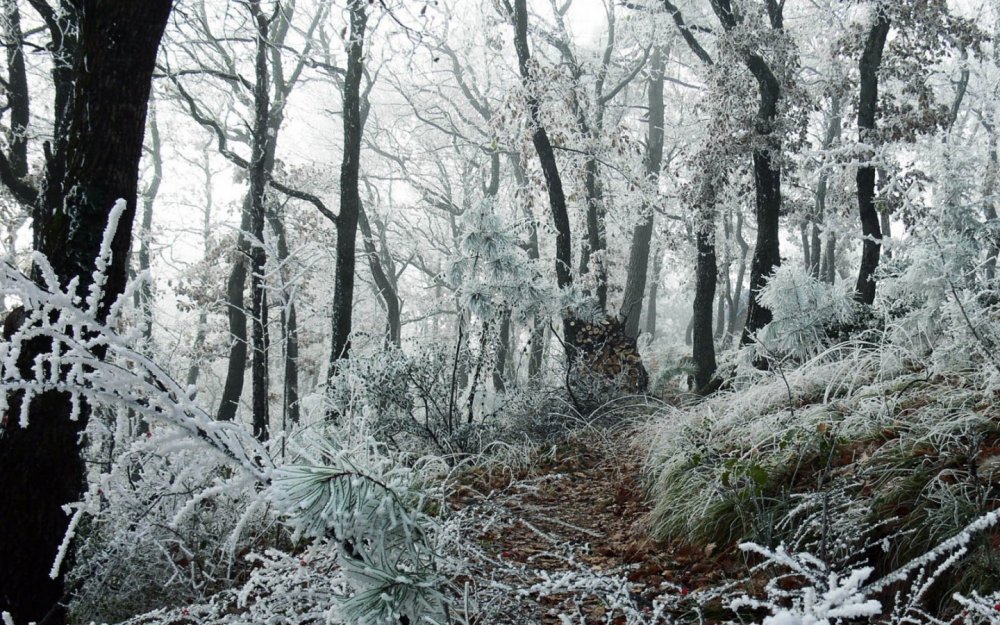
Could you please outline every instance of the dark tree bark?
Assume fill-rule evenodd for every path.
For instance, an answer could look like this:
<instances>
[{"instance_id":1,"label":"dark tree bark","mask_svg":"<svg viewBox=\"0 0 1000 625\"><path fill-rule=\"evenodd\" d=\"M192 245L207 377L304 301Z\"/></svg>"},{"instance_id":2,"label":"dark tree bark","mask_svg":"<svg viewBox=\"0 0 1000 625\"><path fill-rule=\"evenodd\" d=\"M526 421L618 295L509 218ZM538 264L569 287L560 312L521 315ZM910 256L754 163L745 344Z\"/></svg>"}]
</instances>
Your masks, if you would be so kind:
<instances>
[{"instance_id":1,"label":"dark tree bark","mask_svg":"<svg viewBox=\"0 0 1000 625\"><path fill-rule=\"evenodd\" d=\"M21 17L16 0L3 0L3 13L5 20L4 34L5 38L7 75L4 87L8 110L10 114L9 129L6 135L8 150L6 158L0 159L0 165L6 164L8 171L5 176L12 180L23 182L28 172L28 125L30 121L30 97L24 55L24 37L21 27ZM18 231L28 218L32 207L31 200L35 195L32 188L25 198L19 197L17 193L12 193L20 205L19 213L12 216L14 220L9 225L6 243L8 250L14 250ZM0 317L6 313L6 297L0 294Z\"/></svg>"},{"instance_id":2,"label":"dark tree bark","mask_svg":"<svg viewBox=\"0 0 1000 625\"><path fill-rule=\"evenodd\" d=\"M855 291L855 300L870 306L874 301L876 290L875 273L879 263L882 236L879 217L874 204L876 168L872 162L859 167L856 175L858 204L863 238L862 256ZM883 6L877 4L875 20L868 34L859 64L860 80L858 115L859 141L864 144L875 140L876 117L878 101L878 73L887 36L890 26L890 20Z\"/></svg>"},{"instance_id":3,"label":"dark tree bark","mask_svg":"<svg viewBox=\"0 0 1000 625\"><path fill-rule=\"evenodd\" d=\"M656 336L657 322L657 304L658 292L664 252L662 249L657 251L654 256L653 269L648 281L649 285L645 318L645 331L649 334L651 339L655 340Z\"/></svg>"},{"instance_id":4,"label":"dark tree bark","mask_svg":"<svg viewBox=\"0 0 1000 625\"><path fill-rule=\"evenodd\" d=\"M291 298L285 277L287 263L290 256L285 225L281 215L272 209L268 213L268 219L275 237L278 256L278 263L282 273L282 286L281 290L282 302L280 317L284 355L283 412L284 418L282 427L284 431L288 421L295 426L300 420L299 394L297 313L295 303Z\"/></svg>"},{"instance_id":5,"label":"dark tree bark","mask_svg":"<svg viewBox=\"0 0 1000 625\"><path fill-rule=\"evenodd\" d=\"M265 197L274 157L273 143L270 120L270 85L268 59L270 48L269 31L271 22L262 12L259 0L252 0L249 5L256 27L256 42L253 139L249 170L250 188L250 231L254 239L250 249L251 293L253 327L252 336L253 355L251 368L252 386L252 424L254 436L262 441L268 440L270 423L268 397L269 385L267 319L267 303L265 287L265 270L266 256L263 246L266 216Z\"/></svg>"},{"instance_id":6,"label":"dark tree bark","mask_svg":"<svg viewBox=\"0 0 1000 625\"><path fill-rule=\"evenodd\" d=\"M68 83L57 85L56 108L66 113L57 122L54 145L48 153L46 193L40 195L34 211L35 249L47 255L58 278L64 285L76 277L80 295L87 292L110 211L119 198L127 202L111 246L113 255L98 313L102 320L125 286L138 187L138 169L144 137L147 103L157 50L171 7L171 1L113 2L85 0L64 4L58 18L52 13L51 20L78 19L75 41L53 41L54 58L71 61L69 66L55 70ZM29 424L23 428L13 419L0 443L0 528L0 611L9 611L16 622L65 623L63 572L71 562L66 560L54 580L48 575L69 520L62 506L78 499L85 485L85 472L78 441L90 413L84 409L78 420L70 421L70 398L64 393L47 393L35 399L29 409ZM20 361L26 365L52 347L45 342L32 344ZM5 321L5 337L14 332L17 321L14 314ZM22 374L30 376L30 366Z\"/></svg>"},{"instance_id":7,"label":"dark tree bark","mask_svg":"<svg viewBox=\"0 0 1000 625\"><path fill-rule=\"evenodd\" d=\"M244 298L244 292L247 274L246 259L249 254L250 242L244 233L249 232L251 225L251 196L244 196L240 229L231 269L227 279L226 294L226 305L229 335L229 354L227 362L227 373L216 418L221 421L230 421L235 419L243 389L248 353L248 344L247 319Z\"/></svg>"},{"instance_id":8,"label":"dark tree bark","mask_svg":"<svg viewBox=\"0 0 1000 625\"><path fill-rule=\"evenodd\" d=\"M539 159L547 185L549 201L556 233L556 270L557 284L560 289L568 289L574 281L571 272L572 258L570 225L562 183L553 149L545 129L540 120L540 109L538 100L535 95L527 35L527 15L526 0L515 0L513 13L515 28L514 46L517 52L519 69L522 80L526 88L526 103L533 129L532 141ZM563 342L568 363L572 362L575 347L576 323L567 313L563 319Z\"/></svg>"},{"instance_id":9,"label":"dark tree bark","mask_svg":"<svg viewBox=\"0 0 1000 625\"><path fill-rule=\"evenodd\" d=\"M332 330L332 341L328 381L336 374L339 362L349 356L352 319L356 240L360 210L359 176L361 143L363 128L361 105L360 86L363 74L363 48L367 17L365 1L351 0L349 4L350 20L347 67L344 82L343 110L344 147L340 178L340 210L338 218L333 310L331 322Z\"/></svg>"},{"instance_id":10,"label":"dark tree bark","mask_svg":"<svg viewBox=\"0 0 1000 625\"><path fill-rule=\"evenodd\" d=\"M700 391L707 390L717 368L713 334L713 310L717 281L717 267L715 247L715 204L714 182L706 179L698 203L698 220L696 238L697 259L696 264L696 283L692 322L692 356L695 367L695 388Z\"/></svg>"},{"instance_id":11,"label":"dark tree bark","mask_svg":"<svg viewBox=\"0 0 1000 625\"><path fill-rule=\"evenodd\" d=\"M395 284L383 267L381 258L376 247L374 235L364 207L359 204L359 225L361 230L363 244L377 292L378 299L384 308L387 316L386 335L387 342L399 348L401 344L401 318L400 303Z\"/></svg>"},{"instance_id":12,"label":"dark tree bark","mask_svg":"<svg viewBox=\"0 0 1000 625\"><path fill-rule=\"evenodd\" d=\"M780 263L779 215L781 205L780 138L774 128L777 119L781 88L774 71L763 57L752 49L744 49L740 52L744 62L758 85L759 103L754 124L754 131L758 138L752 157L755 185L755 213L758 227L750 276L750 296L741 344L752 342L754 334L771 320L771 312L758 302L758 295L767 278ZM710 0L713 10L726 32L731 33L739 26L742 17L733 10L731 0ZM777 34L783 30L782 2L767 0L766 5L771 28ZM690 28L682 28L682 34L700 58L711 60L696 42ZM677 22L680 14L669 3L665 2Z\"/></svg>"},{"instance_id":13,"label":"dark tree bark","mask_svg":"<svg viewBox=\"0 0 1000 625\"><path fill-rule=\"evenodd\" d=\"M634 340L639 334L639 323L642 310L643 296L645 294L655 211L652 206L644 206L644 215L638 224L633 228L627 274L620 315L625 334ZM648 86L648 99L649 113L645 165L647 181L653 190L658 188L659 176L663 154L664 130L664 109L663 94L665 59L662 49L658 46L653 48Z\"/></svg>"},{"instance_id":14,"label":"dark tree bark","mask_svg":"<svg viewBox=\"0 0 1000 625\"><path fill-rule=\"evenodd\" d=\"M780 190L780 172L773 168L777 166L771 154L758 150L753 157L756 187L756 198L757 236L750 271L750 296L747 311L747 318L741 341L742 345L752 342L754 334L772 320L771 311L759 303L758 296L768 277L780 264L779 237L779 214L781 201Z\"/></svg>"},{"instance_id":15,"label":"dark tree bark","mask_svg":"<svg viewBox=\"0 0 1000 625\"><path fill-rule=\"evenodd\" d=\"M28 126L30 122L30 98L24 54L24 39L21 27L21 19L17 0L5 0L5 14L7 22L6 45L7 68L8 72L5 90L10 116L10 129L7 136L9 148L8 156L11 173L16 179L23 180L28 173Z\"/></svg>"}]
</instances>

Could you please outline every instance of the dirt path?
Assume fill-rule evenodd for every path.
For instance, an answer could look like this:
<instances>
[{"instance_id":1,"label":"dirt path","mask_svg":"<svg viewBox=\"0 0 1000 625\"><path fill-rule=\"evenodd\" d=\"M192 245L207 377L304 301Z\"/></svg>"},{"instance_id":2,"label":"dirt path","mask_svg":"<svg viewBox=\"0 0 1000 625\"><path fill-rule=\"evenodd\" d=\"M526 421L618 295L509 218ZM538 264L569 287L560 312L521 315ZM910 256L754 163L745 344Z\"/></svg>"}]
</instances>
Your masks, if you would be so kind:
<instances>
[{"instance_id":1,"label":"dirt path","mask_svg":"<svg viewBox=\"0 0 1000 625\"><path fill-rule=\"evenodd\" d=\"M650 623L687 614L697 619L689 592L717 585L738 566L710 552L657 544L647 537L648 506L639 480L644 451L631 446L627 435L593 432L577 436L535 457L529 468L513 476L474 471L465 476L451 501L456 513L467 517L478 544L469 547L474 572L467 581L480 604L480 623Z\"/></svg>"}]
</instances>

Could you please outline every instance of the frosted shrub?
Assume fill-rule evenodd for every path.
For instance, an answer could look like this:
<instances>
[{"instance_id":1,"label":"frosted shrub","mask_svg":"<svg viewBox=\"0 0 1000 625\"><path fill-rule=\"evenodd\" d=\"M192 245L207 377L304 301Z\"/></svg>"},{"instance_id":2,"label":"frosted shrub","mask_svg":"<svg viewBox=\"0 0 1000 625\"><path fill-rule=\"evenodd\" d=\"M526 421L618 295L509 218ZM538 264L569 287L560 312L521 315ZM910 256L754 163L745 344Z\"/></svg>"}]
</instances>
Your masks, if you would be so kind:
<instances>
[{"instance_id":1,"label":"frosted shrub","mask_svg":"<svg viewBox=\"0 0 1000 625\"><path fill-rule=\"evenodd\" d=\"M68 573L68 583L76 589L70 610L77 621L115 622L158 607L184 605L206 600L213 594L234 585L251 567L244 557L254 545L265 543L280 544L280 534L258 493L257 480L241 472L235 472L181 432L156 425L147 437L122 441L106 472L92 477L92 486L84 498L84 515L77 534L75 565Z\"/></svg>"},{"instance_id":2,"label":"frosted shrub","mask_svg":"<svg viewBox=\"0 0 1000 625\"><path fill-rule=\"evenodd\" d=\"M22 395L20 423L27 426L27 406L33 397L51 390L70 394L76 419L86 404L92 412L88 428L89 452L98 458L82 501L68 506L71 522L52 569L58 572L72 543L79 540L80 569L71 575L79 590L75 608L78 618L121 618L128 609L198 600L231 582L240 561L260 562L250 549L263 544L281 544L264 533L270 526L261 489L271 484L271 499L301 534L337 541L334 551L322 543L313 546L321 554L340 551L328 570L340 570L339 575L308 577L320 588L303 594L315 602L330 601L326 607L299 606L312 623L318 609L329 623L394 623L405 614L415 623L444 620L446 578L438 572L434 513L442 508L439 500L429 499L437 465L430 461L416 462L390 453L366 434L354 436L358 442L342 447L315 438L304 442L301 464L275 469L270 452L239 423L215 421L158 363L131 347L133 337L116 332L137 284L131 284L112 307L105 322L97 316L111 240L124 203L118 203L105 236L93 287L86 299L75 296L75 281L62 288L43 256L32 258L41 278L40 285L8 263L0 264L0 291L23 305L25 320L0 347L0 410L6 412L11 394ZM219 592L202 605L206 617L229 618L232 606L249 606L252 595L269 604L253 574L244 593ZM26 342L45 340L53 349L30 363L34 376L22 377L19 359ZM161 609L142 622L175 622L191 608ZM273 548L267 554L271 574L286 570L288 555ZM135 438L130 426L142 420L151 428L147 436ZM249 623L270 620L272 615L249 611ZM271 589L296 586L297 581L272 579ZM168 590L140 596L157 581ZM109 589L125 588L118 599Z\"/></svg>"},{"instance_id":3,"label":"frosted shrub","mask_svg":"<svg viewBox=\"0 0 1000 625\"><path fill-rule=\"evenodd\" d=\"M764 625L830 625L843 622L876 622L894 625L929 623L1000 623L1000 604L990 604L1000 593L993 592L989 597L973 591L968 597L956 592L952 597L964 609L957 619L942 621L931 614L925 604L930 588L949 574L968 552L970 545L985 531L995 527L1000 520L1000 511L994 511L981 516L930 550L877 579L870 580L874 569L869 566L851 568L842 573L823 560L808 552L790 553L782 546L770 549L751 543L740 544L740 549L763 556L765 562L758 567L776 567L787 572L783 576L772 578L765 587L766 600L743 595L730 602L731 609L762 608L772 613L762 621ZM795 577L799 582L793 590L785 590L780 583L784 576Z\"/></svg>"},{"instance_id":4,"label":"frosted shrub","mask_svg":"<svg viewBox=\"0 0 1000 625\"><path fill-rule=\"evenodd\" d=\"M463 219L463 231L458 243L458 256L449 264L445 277L456 290L459 309L481 318L487 323L498 318L501 311L512 311L518 315L526 317L542 312L558 312L551 309L558 303L559 294L544 278L545 273L537 260L530 260L519 244L517 228L504 223L491 200L484 200L472 210L467 211Z\"/></svg>"},{"instance_id":5,"label":"frosted shrub","mask_svg":"<svg viewBox=\"0 0 1000 625\"><path fill-rule=\"evenodd\" d=\"M300 464L278 468L274 474L269 497L276 507L287 515L288 522L298 533L335 544L339 555L338 560L351 591L338 606L347 622L362 624L396 624L403 615L412 622L443 622L448 601L446 594L447 580L438 570L438 559L434 545L437 524L430 511L440 508L440 502L430 498L426 484L442 466L431 460L409 464L368 439L346 447L324 439L315 439L310 447L315 455Z\"/></svg>"},{"instance_id":6,"label":"frosted shrub","mask_svg":"<svg viewBox=\"0 0 1000 625\"><path fill-rule=\"evenodd\" d=\"M765 557L771 563L781 565L806 582L800 590L786 591L779 586L780 578L772 578L765 588L769 601L761 601L744 596L733 601L729 606L735 610L746 607L768 609L773 613L763 619L762 625L832 625L846 620L855 621L861 618L877 616L882 612L882 603L865 595L864 585L874 570L870 567L857 568L843 575L828 570L826 564L807 553L790 554L780 547L772 551L751 543L739 545L742 550L755 552ZM786 602L790 605L782 606Z\"/></svg>"},{"instance_id":7,"label":"frosted shrub","mask_svg":"<svg viewBox=\"0 0 1000 625\"><path fill-rule=\"evenodd\" d=\"M777 268L761 290L759 302L773 313L772 321L757 334L758 349L763 357L788 356L799 359L818 353L827 343L827 331L831 326L848 323L855 317L855 306L850 295L838 287L819 281L798 265L784 264Z\"/></svg>"},{"instance_id":8,"label":"frosted shrub","mask_svg":"<svg viewBox=\"0 0 1000 625\"><path fill-rule=\"evenodd\" d=\"M368 352L357 350L338 369L327 392L327 400L332 402L338 412L349 417L357 406L364 406L369 408L384 421L391 422L413 411L413 397L410 390L414 365L413 358L392 344Z\"/></svg>"}]
</instances>

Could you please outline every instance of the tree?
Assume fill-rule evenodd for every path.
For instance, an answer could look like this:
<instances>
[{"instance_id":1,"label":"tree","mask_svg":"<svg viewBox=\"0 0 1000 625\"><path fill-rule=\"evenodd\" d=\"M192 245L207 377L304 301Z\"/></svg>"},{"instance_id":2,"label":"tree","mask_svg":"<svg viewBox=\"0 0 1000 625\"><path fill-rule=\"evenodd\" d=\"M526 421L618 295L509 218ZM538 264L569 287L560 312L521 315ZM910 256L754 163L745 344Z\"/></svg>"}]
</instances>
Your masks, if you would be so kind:
<instances>
[{"instance_id":1,"label":"tree","mask_svg":"<svg viewBox=\"0 0 1000 625\"><path fill-rule=\"evenodd\" d=\"M781 85L773 67L760 53L752 48L741 46L738 52L757 83L759 95L759 104L754 122L755 142L752 154L755 189L755 213L757 221L757 236L751 263L749 304L741 344L751 343L754 334L771 320L770 311L759 303L758 294L766 279L781 262L779 247L779 216L781 208L781 173L780 164L781 136L776 126L778 118L778 103L781 98ZM730 0L712 0L712 7L727 33L732 35L743 20L743 16L735 11ZM783 3L776 0L765 0L766 10L771 29L779 36L783 28Z\"/></svg>"},{"instance_id":2,"label":"tree","mask_svg":"<svg viewBox=\"0 0 1000 625\"><path fill-rule=\"evenodd\" d=\"M618 81L608 85L616 50L619 46L615 3L605 0L603 6L607 23L607 33L599 62L589 73L573 48L564 17L573 2L566 2L559 6L551 2L557 30L553 35L541 30L541 36L554 46L570 71L569 108L582 144L586 239L580 250L579 277L593 272L594 292L597 308L603 313L607 313L608 286L607 247L605 182L599 167L601 145L604 135L609 106L625 89L645 66L649 55L649 46L644 50L642 58L635 62ZM584 83L589 77L594 81L591 89Z\"/></svg>"},{"instance_id":3,"label":"tree","mask_svg":"<svg viewBox=\"0 0 1000 625\"><path fill-rule=\"evenodd\" d=\"M5 109L10 112L9 129L6 137L9 147L7 156L9 161L12 175L18 179L23 179L29 172L28 151L29 126L31 119L30 97L27 71L25 61L25 39L22 31L20 11L16 0L5 0L3 7L6 30L3 34L6 51L6 65L7 73L4 89L6 97ZM28 217L29 206L15 198L10 199L14 201L4 201L0 211L7 230L7 248L13 251L17 231ZM3 302L0 298L0 312L3 312Z\"/></svg>"},{"instance_id":4,"label":"tree","mask_svg":"<svg viewBox=\"0 0 1000 625\"><path fill-rule=\"evenodd\" d=\"M40 191L18 178L7 155L0 156L0 178L12 193L33 207L35 250L46 255L63 286L77 279L77 293L85 297L91 284L104 230L116 201L126 201L111 247L112 258L98 311L101 320L124 289L138 192L138 165L141 157L151 79L159 43L172 6L172 0L150 0L142 2L105 2L98 0L64 0L57 9L43 2L32 2L45 22L52 44L56 118L52 141L47 144L45 183ZM0 440L0 525L8 529L0 534L0 611L8 611L17 622L63 623L66 619L62 568L52 564L69 522L63 506L76 500L83 490L85 473L78 438L88 420L86 408L72 421L69 395L50 391L34 399L29 407L27 424L6 417L6 434ZM54 347L41 339L20 355L23 375L31 377L30 362ZM5 336L10 336L23 316L13 312L4 323Z\"/></svg>"},{"instance_id":5,"label":"tree","mask_svg":"<svg viewBox=\"0 0 1000 625\"><path fill-rule=\"evenodd\" d=\"M717 367L715 354L712 307L715 297L718 270L716 258L715 231L715 196L717 183L714 179L714 172L705 172L703 179L697 186L695 227L696 249L696 282L692 322L692 356L695 367L695 388L703 392L708 390Z\"/></svg>"},{"instance_id":6,"label":"tree","mask_svg":"<svg viewBox=\"0 0 1000 625\"><path fill-rule=\"evenodd\" d=\"M267 221L266 190L270 187L313 204L330 220L337 220L318 198L290 188L274 179L278 137L285 118L288 99L306 67L313 41L313 35L326 14L326 4L321 4L310 17L305 28L303 48L289 71L285 68L282 53L295 13L295 4L276 5L273 17L265 15L259 0L247 3L253 30L253 81L240 74L235 55L223 45L227 38L215 36L206 2L200 3L192 23L197 34L180 43L178 49L193 66L176 68L166 63L166 71L192 118L215 135L219 150L232 164L246 172L250 187L244 199L234 261L226 286L227 313L231 338L226 380L217 414L218 420L231 420L235 418L242 394L248 354L248 335L244 293L249 265L251 286L252 418L256 435L262 439L269 437L268 372L268 311L264 273L267 259L263 245L265 225ZM189 75L219 80L227 93L235 86L240 97L249 107L248 133L227 129L185 85L182 78ZM229 147L229 138L234 137L250 145L250 157L241 156Z\"/></svg>"},{"instance_id":7,"label":"tree","mask_svg":"<svg viewBox=\"0 0 1000 625\"><path fill-rule=\"evenodd\" d=\"M639 334L639 323L646 286L654 219L654 206L645 205L639 223L633 228L628 266L620 316L625 334L632 338L637 338ZM663 96L665 57L663 49L658 46L653 49L650 64L650 73L648 81L648 126L645 163L646 182L651 186L654 193L658 190L659 178L663 157L664 129L664 105Z\"/></svg>"},{"instance_id":8,"label":"tree","mask_svg":"<svg viewBox=\"0 0 1000 625\"><path fill-rule=\"evenodd\" d=\"M359 187L360 154L363 129L360 86L363 77L365 32L367 19L366 3L361 0L350 0L348 7L350 24L348 44L348 56L343 95L343 112L344 146L340 177L340 210L337 219L336 264L334 282L334 300L331 320L332 332L330 361L327 379L331 379L338 369L338 363L349 356L354 293L355 254L358 223L361 211L361 201Z\"/></svg>"},{"instance_id":9,"label":"tree","mask_svg":"<svg viewBox=\"0 0 1000 625\"><path fill-rule=\"evenodd\" d=\"M514 44L518 59L518 65L525 92L525 101L532 130L532 142L541 165L547 186L550 208L556 231L556 251L555 268L558 288L566 290L573 285L571 269L572 263L570 225L560 173L552 146L545 128L541 122L539 100L535 94L536 84L528 45L526 0L514 0L513 9L508 11L514 20ZM567 359L572 360L575 343L576 323L568 313L563 316L563 340Z\"/></svg>"},{"instance_id":10,"label":"tree","mask_svg":"<svg viewBox=\"0 0 1000 625\"><path fill-rule=\"evenodd\" d=\"M857 168L857 195L863 238L863 249L854 298L864 304L871 305L874 301L876 286L874 274L879 262L882 235L878 213L875 208L875 186L876 166L869 162ZM890 24L890 18L882 6L878 4L875 9L875 18L867 37L859 63L860 81L858 112L858 124L859 142L865 144L874 140L878 99L878 72Z\"/></svg>"}]
</instances>

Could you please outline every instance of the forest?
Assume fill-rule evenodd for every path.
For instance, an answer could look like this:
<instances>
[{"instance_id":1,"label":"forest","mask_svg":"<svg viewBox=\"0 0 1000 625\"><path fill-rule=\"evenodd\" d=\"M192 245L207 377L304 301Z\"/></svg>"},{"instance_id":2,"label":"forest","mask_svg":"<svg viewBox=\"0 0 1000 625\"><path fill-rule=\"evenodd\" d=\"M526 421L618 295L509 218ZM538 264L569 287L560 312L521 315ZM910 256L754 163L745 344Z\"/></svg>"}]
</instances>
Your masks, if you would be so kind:
<instances>
[{"instance_id":1,"label":"forest","mask_svg":"<svg viewBox=\"0 0 1000 625\"><path fill-rule=\"evenodd\" d=\"M0 625L510 624L1000 625L1000 34L998 0L0 0Z\"/></svg>"}]
</instances>

